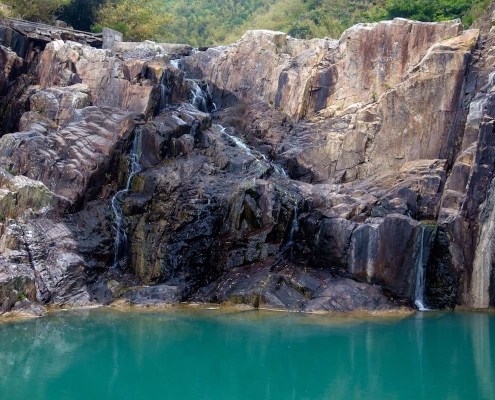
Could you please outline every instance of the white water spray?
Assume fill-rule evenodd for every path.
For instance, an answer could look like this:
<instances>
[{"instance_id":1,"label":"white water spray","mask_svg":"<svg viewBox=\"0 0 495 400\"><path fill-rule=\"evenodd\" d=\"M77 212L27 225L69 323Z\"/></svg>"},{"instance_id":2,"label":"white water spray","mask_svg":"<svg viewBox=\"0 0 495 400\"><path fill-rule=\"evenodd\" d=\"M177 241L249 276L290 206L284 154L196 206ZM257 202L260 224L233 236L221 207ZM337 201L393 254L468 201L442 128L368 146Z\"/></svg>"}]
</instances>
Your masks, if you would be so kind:
<instances>
[{"instance_id":1,"label":"white water spray","mask_svg":"<svg viewBox=\"0 0 495 400\"><path fill-rule=\"evenodd\" d=\"M262 165L260 159L265 163L271 166L278 174L283 176L283 177L287 178L288 176L285 170L279 165L270 162L268 158L263 154L257 151L250 148L239 138L235 136L231 135L227 133L226 128L221 125L216 124L212 125L223 134L230 138L234 143L238 147L246 154L251 157L255 160L257 164Z\"/></svg>"},{"instance_id":2,"label":"white water spray","mask_svg":"<svg viewBox=\"0 0 495 400\"><path fill-rule=\"evenodd\" d=\"M131 151L128 156L129 164L129 176L126 183L126 187L115 194L112 199L111 203L115 221L115 231L114 258L113 268L117 267L120 260L125 256L127 248L127 234L124 226L123 225L123 201L124 197L129 191L133 177L142 169L139 158L139 151L141 139L140 130L135 130Z\"/></svg>"},{"instance_id":3,"label":"white water spray","mask_svg":"<svg viewBox=\"0 0 495 400\"><path fill-rule=\"evenodd\" d=\"M209 94L201 89L201 88L197 81L193 80L188 80L188 83L190 91L190 96L191 96L190 100L191 104L199 110L203 112L208 112L208 108L207 103Z\"/></svg>"},{"instance_id":4,"label":"white water spray","mask_svg":"<svg viewBox=\"0 0 495 400\"><path fill-rule=\"evenodd\" d=\"M167 97L170 91L170 90L167 86L165 80L165 73L163 73L160 82L160 94L159 111L163 110L167 105Z\"/></svg>"},{"instance_id":5,"label":"white water spray","mask_svg":"<svg viewBox=\"0 0 495 400\"><path fill-rule=\"evenodd\" d=\"M181 59L171 59L170 61L169 59L169 64L173 67L177 69L180 69Z\"/></svg>"},{"instance_id":6,"label":"white water spray","mask_svg":"<svg viewBox=\"0 0 495 400\"><path fill-rule=\"evenodd\" d=\"M420 311L426 311L429 309L424 306L424 297L426 278L426 270L424 260L424 233L425 229L422 225L421 228L420 245L417 266L416 280L415 287L415 304Z\"/></svg>"}]
</instances>

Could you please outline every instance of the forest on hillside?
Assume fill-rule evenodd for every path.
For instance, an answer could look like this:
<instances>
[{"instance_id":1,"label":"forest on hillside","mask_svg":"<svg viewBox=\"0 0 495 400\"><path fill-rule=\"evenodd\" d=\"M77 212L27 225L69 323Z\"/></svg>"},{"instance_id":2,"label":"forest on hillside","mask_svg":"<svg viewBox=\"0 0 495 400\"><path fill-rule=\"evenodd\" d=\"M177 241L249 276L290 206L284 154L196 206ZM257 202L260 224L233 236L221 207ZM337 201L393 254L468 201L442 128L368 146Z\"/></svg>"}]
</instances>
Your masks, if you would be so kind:
<instances>
[{"instance_id":1,"label":"forest on hillside","mask_svg":"<svg viewBox=\"0 0 495 400\"><path fill-rule=\"evenodd\" d=\"M423 21L436 21L461 18L466 27L487 9L490 0L2 0L0 4L0 13L30 20L50 22L58 18L67 22L76 29L98 31L105 25L123 32L126 40L141 40L146 39L190 44L194 46L204 46L229 43L237 40L246 29L265 29L280 30L299 38L328 37L338 38L345 29L359 22L370 22L398 17L403 17Z\"/></svg>"}]
</instances>

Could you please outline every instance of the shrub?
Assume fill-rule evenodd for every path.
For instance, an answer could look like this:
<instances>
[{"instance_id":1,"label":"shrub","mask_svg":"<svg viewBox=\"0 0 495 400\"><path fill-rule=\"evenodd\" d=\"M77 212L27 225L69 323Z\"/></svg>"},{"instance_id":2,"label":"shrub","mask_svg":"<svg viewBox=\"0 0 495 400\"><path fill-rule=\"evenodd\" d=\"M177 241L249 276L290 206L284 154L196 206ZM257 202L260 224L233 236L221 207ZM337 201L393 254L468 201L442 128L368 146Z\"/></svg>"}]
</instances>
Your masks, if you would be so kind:
<instances>
[{"instance_id":1,"label":"shrub","mask_svg":"<svg viewBox=\"0 0 495 400\"><path fill-rule=\"evenodd\" d=\"M52 23L56 19L57 13L61 8L70 4L72 0L4 0L3 3L10 9L10 13L12 16L36 22Z\"/></svg>"},{"instance_id":2,"label":"shrub","mask_svg":"<svg viewBox=\"0 0 495 400\"><path fill-rule=\"evenodd\" d=\"M123 33L125 40L136 41L140 41L146 39L157 40L167 35L166 25L173 19L165 12L163 0L107 0L97 13L96 23L93 27L94 30L99 30L104 26L114 29Z\"/></svg>"}]
</instances>

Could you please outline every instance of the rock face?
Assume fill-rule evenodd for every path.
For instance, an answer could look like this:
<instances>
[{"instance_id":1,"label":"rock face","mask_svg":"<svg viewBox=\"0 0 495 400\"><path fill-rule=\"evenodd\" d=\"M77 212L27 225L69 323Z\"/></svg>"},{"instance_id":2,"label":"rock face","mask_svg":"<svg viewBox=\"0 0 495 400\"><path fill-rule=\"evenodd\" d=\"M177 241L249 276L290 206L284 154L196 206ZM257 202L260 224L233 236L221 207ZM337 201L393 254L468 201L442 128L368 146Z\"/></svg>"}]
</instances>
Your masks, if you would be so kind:
<instances>
[{"instance_id":1,"label":"rock face","mask_svg":"<svg viewBox=\"0 0 495 400\"><path fill-rule=\"evenodd\" d=\"M347 30L339 40L316 39L308 41L288 37L284 32L260 31L247 31L239 42L225 49L212 48L187 59L185 68L198 78L205 77L216 86L221 104L231 104L233 97L238 100L253 99L264 100L294 119L311 116L315 113L328 108L333 112L346 109L356 103L368 104L374 102L382 93L404 81L406 76L418 65L432 45L445 39L457 36L462 29L459 22L420 24L401 19L373 24L361 24Z\"/></svg>"},{"instance_id":2,"label":"rock face","mask_svg":"<svg viewBox=\"0 0 495 400\"><path fill-rule=\"evenodd\" d=\"M346 31L340 39L297 40L277 31L249 31L236 44L196 52L183 45L115 42L113 49L96 49L80 43L55 39L36 53L16 54L0 46L0 93L15 112L2 110L5 134L0 138L0 311L23 307L23 301L75 305L110 302L117 298L134 305L160 305L188 301L215 302L305 311L389 310L423 301L430 308L453 308L458 304L481 309L495 304L494 257L494 214L493 76L495 33L463 29L459 22L425 23L399 20L358 25Z\"/></svg>"}]
</instances>

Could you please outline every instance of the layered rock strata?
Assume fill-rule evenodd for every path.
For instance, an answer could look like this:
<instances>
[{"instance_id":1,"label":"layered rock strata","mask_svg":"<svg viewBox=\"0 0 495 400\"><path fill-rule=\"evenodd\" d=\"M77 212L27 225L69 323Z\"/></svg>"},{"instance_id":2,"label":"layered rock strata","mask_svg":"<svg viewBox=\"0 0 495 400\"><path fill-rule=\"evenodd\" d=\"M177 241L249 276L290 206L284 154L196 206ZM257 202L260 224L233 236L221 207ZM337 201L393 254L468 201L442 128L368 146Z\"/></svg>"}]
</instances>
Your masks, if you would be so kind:
<instances>
[{"instance_id":1,"label":"layered rock strata","mask_svg":"<svg viewBox=\"0 0 495 400\"><path fill-rule=\"evenodd\" d=\"M114 49L96 49L80 43L57 40L25 58L2 47L0 92L14 112L2 110L5 134L0 139L2 225L0 240L0 305L2 312L28 302L77 305L113 302L116 298L132 304L156 305L188 301L231 303L305 311L387 310L413 306L418 290L418 269L425 269L424 301L429 308L453 308L458 304L482 309L495 304L493 256L493 121L493 33L462 29L460 22L424 23L399 19L379 23L356 25L337 39L296 40L280 32L248 31L236 44L197 52L180 45L115 43ZM127 245L122 256L115 241L117 219L123 227ZM140 164L129 180L130 162Z\"/></svg>"}]
</instances>

